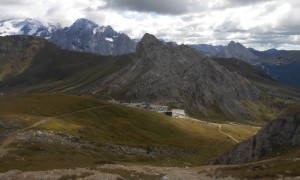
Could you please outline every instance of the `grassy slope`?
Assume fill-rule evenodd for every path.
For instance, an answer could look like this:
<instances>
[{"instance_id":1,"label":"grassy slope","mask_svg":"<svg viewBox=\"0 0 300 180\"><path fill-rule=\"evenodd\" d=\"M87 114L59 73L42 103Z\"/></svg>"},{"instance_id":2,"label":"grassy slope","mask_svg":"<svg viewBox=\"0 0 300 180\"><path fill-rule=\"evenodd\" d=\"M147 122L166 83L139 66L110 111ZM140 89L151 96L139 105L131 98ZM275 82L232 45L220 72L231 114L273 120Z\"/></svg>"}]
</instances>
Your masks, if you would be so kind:
<instances>
[{"instance_id":1,"label":"grassy slope","mask_svg":"<svg viewBox=\"0 0 300 180\"><path fill-rule=\"evenodd\" d=\"M161 165L173 165L177 166L194 165L203 165L215 158L221 153L232 148L236 143L218 132L218 127L210 124L179 119L173 119L167 116L150 111L137 109L109 103L85 97L72 96L52 94L34 94L30 95L22 95L0 96L0 118L12 121L16 120L21 123L25 127L36 122L45 117L54 116L78 110L96 106L109 105L101 108L52 119L47 123L34 128L34 130L52 130L80 136L85 139L94 141L99 145L107 143L119 144L145 148L148 146L155 147L175 147L175 148L192 150L197 153L194 157L187 154L180 153L175 156L165 157L123 156L105 153L100 150L82 149L78 149L62 145L52 145L40 143L24 144L17 142L13 145L15 149L9 155L4 157L0 167L1 171L16 168L26 170L32 170L60 168L90 166L103 162L116 162ZM252 129L245 131L244 127L236 126L228 126L223 129L229 131L237 138L241 135L243 139L250 136L258 129ZM79 134L79 129L84 129L84 134Z\"/></svg>"},{"instance_id":2,"label":"grassy slope","mask_svg":"<svg viewBox=\"0 0 300 180\"><path fill-rule=\"evenodd\" d=\"M0 81L4 80L6 78L11 76L15 76L21 73L31 64L32 58L35 54L37 52L38 52L41 47L43 47L45 40L36 40L39 38L36 38L28 36L24 37L18 36L6 36L4 37L0 37L0 47L4 47L4 49L1 53L0 62ZM19 43L15 43L15 41L19 41ZM21 43L20 40L25 40Z\"/></svg>"},{"instance_id":3,"label":"grassy slope","mask_svg":"<svg viewBox=\"0 0 300 180\"><path fill-rule=\"evenodd\" d=\"M31 65L21 73L10 77L6 77L5 81L0 82L1 91L20 92L60 92L72 90L89 84L90 83L97 83L97 81L121 69L131 61L131 54L120 56L104 56L87 53L78 52L63 50L51 43L46 43L44 47L38 50L38 52L31 56ZM6 61L17 61L7 57Z\"/></svg>"}]
</instances>

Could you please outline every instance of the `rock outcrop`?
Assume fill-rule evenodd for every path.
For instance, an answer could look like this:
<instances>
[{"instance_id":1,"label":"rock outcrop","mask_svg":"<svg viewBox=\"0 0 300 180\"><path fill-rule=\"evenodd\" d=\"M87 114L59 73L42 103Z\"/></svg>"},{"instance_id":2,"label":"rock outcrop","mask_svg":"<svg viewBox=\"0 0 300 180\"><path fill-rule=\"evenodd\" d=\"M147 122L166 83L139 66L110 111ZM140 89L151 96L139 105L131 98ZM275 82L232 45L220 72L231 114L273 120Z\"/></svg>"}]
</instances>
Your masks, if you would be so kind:
<instances>
[{"instance_id":1,"label":"rock outcrop","mask_svg":"<svg viewBox=\"0 0 300 180\"><path fill-rule=\"evenodd\" d=\"M247 140L240 143L234 150L227 154L220 157L215 163L218 164L236 164L247 163L259 160L260 158L277 150L287 149L293 147L300 146L300 112L293 117L283 117L277 120L272 122L262 129L254 136Z\"/></svg>"},{"instance_id":2,"label":"rock outcrop","mask_svg":"<svg viewBox=\"0 0 300 180\"><path fill-rule=\"evenodd\" d=\"M259 91L246 79L236 73L230 71L209 58L205 58L196 50L184 45L174 47L170 44L164 45L152 35L146 33L136 48L136 56L134 62L113 78L116 79L109 88L109 93L117 93L121 88L125 98L143 102L150 102L162 104L174 105L181 108L193 111L202 111L207 108L216 110L217 109L228 115L247 119L248 115L240 101L256 99L258 97ZM132 88L128 88L129 84Z\"/></svg>"}]
</instances>

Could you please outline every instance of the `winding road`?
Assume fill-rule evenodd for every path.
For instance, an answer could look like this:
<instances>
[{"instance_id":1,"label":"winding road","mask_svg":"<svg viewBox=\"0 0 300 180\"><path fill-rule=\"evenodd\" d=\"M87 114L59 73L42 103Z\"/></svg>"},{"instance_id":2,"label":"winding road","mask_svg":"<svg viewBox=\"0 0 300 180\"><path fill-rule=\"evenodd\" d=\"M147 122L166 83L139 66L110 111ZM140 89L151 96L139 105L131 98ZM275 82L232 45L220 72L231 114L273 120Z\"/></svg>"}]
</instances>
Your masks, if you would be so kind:
<instances>
[{"instance_id":1,"label":"winding road","mask_svg":"<svg viewBox=\"0 0 300 180\"><path fill-rule=\"evenodd\" d=\"M16 131L12 133L3 141L1 146L0 147L0 157L2 157L6 155L10 149L8 148L11 143L14 142L18 134L23 132L29 129L33 128L42 124L44 124L50 120L55 118L59 118L70 115L82 112L90 111L96 109L97 109L101 108L106 107L111 105L101 105L103 106L98 106L90 108L83 109L67 113L66 113L59 115L51 117L48 117L44 118L30 126Z\"/></svg>"}]
</instances>

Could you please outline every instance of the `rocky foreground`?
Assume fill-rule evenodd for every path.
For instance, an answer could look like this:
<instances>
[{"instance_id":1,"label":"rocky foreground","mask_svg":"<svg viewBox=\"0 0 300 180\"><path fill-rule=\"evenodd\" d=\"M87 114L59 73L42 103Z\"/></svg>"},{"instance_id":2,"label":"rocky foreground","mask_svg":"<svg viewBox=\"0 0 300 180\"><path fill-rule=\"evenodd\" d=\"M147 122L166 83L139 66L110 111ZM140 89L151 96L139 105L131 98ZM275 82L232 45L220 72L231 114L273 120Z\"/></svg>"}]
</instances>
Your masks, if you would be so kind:
<instances>
[{"instance_id":1,"label":"rocky foreground","mask_svg":"<svg viewBox=\"0 0 300 180\"><path fill-rule=\"evenodd\" d=\"M187 168L165 167L141 166L108 165L98 166L96 169L79 168L77 169L64 169L45 171L41 171L23 172L16 170L12 170L5 173L0 173L0 180L9 179L20 180L18 179L27 180L33 180L42 179L46 180L67 179L82 179L86 180L101 179L112 180L119 179L117 180L130 179L151 179L166 180L170 179L174 180L179 179L200 180L198 179L205 180L218 179L214 173L215 167L208 167ZM224 179L235 179L231 177L221 178Z\"/></svg>"},{"instance_id":2,"label":"rocky foreground","mask_svg":"<svg viewBox=\"0 0 300 180\"><path fill-rule=\"evenodd\" d=\"M0 173L0 180L5 180L9 179L16 180L41 180L39 179L47 180L70 179L93 180L97 180L101 179L110 180L143 179L160 180L216 180L220 179L225 180L229 180L240 179L240 178L229 176L225 176L221 173L220 169L229 167L233 168L237 168L239 166L213 166L191 167L180 168L174 167L165 167L143 166L110 165L103 165L93 169L86 168L68 169L60 169L45 171L36 171L24 172L17 170L12 170L5 173ZM285 177L279 174L271 177L273 178L270 179L300 180L300 176L296 177Z\"/></svg>"}]
</instances>

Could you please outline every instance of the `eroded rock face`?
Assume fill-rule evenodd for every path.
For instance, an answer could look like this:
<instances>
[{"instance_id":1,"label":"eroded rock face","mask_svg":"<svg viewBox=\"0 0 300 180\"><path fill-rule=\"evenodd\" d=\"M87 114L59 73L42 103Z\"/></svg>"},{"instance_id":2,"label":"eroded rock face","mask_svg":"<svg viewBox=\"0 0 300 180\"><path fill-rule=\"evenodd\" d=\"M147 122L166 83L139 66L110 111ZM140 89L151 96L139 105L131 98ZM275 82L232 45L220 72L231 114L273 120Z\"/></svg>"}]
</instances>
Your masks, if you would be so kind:
<instances>
[{"instance_id":1,"label":"eroded rock face","mask_svg":"<svg viewBox=\"0 0 300 180\"><path fill-rule=\"evenodd\" d=\"M249 139L239 144L233 151L228 154L222 156L215 162L218 164L236 164L252 162L257 160L265 155L273 152L276 150L280 149L293 147L300 146L300 112L294 117L283 117L277 120L272 122L264 128L259 131L256 135Z\"/></svg>"},{"instance_id":2,"label":"eroded rock face","mask_svg":"<svg viewBox=\"0 0 300 180\"><path fill-rule=\"evenodd\" d=\"M164 45L152 35L146 33L138 45L136 51L136 55L134 63L118 74L116 79L110 87L111 92L115 92L130 84L132 88L126 90L125 96L129 98L133 98L137 101L146 102L151 102L165 104L172 104L185 109L194 110L202 110L208 107L220 109L226 114L242 118L249 118L240 101L243 100L252 100L258 97L259 91L247 80L235 72L231 72L226 68L208 58L203 57L197 50L184 45L174 47L170 44Z\"/></svg>"}]
</instances>

